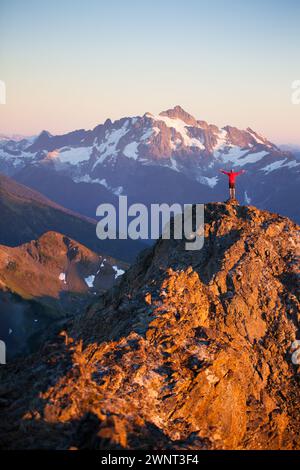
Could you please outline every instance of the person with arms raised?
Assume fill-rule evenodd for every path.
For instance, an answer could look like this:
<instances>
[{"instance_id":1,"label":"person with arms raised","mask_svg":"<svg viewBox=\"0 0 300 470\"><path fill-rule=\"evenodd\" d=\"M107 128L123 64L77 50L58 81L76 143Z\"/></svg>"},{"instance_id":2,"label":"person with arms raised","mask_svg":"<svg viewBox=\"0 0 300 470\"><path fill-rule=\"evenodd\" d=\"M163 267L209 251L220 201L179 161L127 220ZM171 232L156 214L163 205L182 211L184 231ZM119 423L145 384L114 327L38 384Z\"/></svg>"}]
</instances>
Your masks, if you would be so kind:
<instances>
[{"instance_id":1,"label":"person with arms raised","mask_svg":"<svg viewBox=\"0 0 300 470\"><path fill-rule=\"evenodd\" d=\"M236 194L235 183L236 177L246 172L244 171L246 170L240 170L242 171L234 172L231 168L230 172L228 172L222 169L220 169L220 172L228 176L229 186L230 201L231 200L236 199Z\"/></svg>"}]
</instances>

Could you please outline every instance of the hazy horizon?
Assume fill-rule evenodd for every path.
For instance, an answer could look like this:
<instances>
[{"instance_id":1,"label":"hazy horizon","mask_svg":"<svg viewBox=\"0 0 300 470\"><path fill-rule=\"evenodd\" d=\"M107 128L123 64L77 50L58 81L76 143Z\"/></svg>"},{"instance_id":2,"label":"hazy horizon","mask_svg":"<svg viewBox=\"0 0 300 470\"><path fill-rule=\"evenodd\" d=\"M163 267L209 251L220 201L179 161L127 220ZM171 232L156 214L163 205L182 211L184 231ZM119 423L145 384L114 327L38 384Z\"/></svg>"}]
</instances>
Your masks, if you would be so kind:
<instances>
[{"instance_id":1,"label":"hazy horizon","mask_svg":"<svg viewBox=\"0 0 300 470\"><path fill-rule=\"evenodd\" d=\"M44 128L53 134L60 134L77 129L91 129L108 118L115 120L125 116L143 115L146 111L156 114L178 104L197 118L222 127L228 124L244 129L250 127L277 144L300 144L299 126L300 120L300 105L291 104L292 82L300 78L299 54L300 46L299 30L300 3L295 0L274 3L270 0L254 1L248 4L236 0L226 1L218 0L211 4L194 0L184 2L172 0L146 2L113 0L109 3L92 0L85 2L65 0L43 3L36 0L0 0L0 79L6 83L6 104L0 106L0 133L9 134L36 135Z\"/></svg>"}]
</instances>

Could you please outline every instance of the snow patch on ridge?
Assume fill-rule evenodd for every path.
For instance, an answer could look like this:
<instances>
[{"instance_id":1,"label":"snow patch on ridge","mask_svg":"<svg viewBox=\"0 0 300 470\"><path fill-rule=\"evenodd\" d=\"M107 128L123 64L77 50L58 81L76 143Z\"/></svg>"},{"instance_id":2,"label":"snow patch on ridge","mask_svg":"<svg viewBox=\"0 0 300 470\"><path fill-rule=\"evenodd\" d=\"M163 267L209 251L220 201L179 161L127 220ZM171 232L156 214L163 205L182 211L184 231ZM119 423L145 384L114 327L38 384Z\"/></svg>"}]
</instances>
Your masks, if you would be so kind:
<instances>
[{"instance_id":1,"label":"snow patch on ridge","mask_svg":"<svg viewBox=\"0 0 300 470\"><path fill-rule=\"evenodd\" d=\"M279 169L286 160L286 159L282 160L278 160L269 164L262 168L261 167L261 171L263 171L268 174L269 173L277 169Z\"/></svg>"},{"instance_id":2,"label":"snow patch on ridge","mask_svg":"<svg viewBox=\"0 0 300 470\"><path fill-rule=\"evenodd\" d=\"M160 133L160 129L156 127L149 127L151 128L147 129L145 133L141 136L140 140L144 142L145 141L149 140L153 135L158 135Z\"/></svg>"},{"instance_id":3,"label":"snow patch on ridge","mask_svg":"<svg viewBox=\"0 0 300 470\"><path fill-rule=\"evenodd\" d=\"M292 168L300 165L300 162L295 161L297 160L292 160L294 161L291 161L287 163L284 165L283 166L285 167Z\"/></svg>"},{"instance_id":4,"label":"snow patch on ridge","mask_svg":"<svg viewBox=\"0 0 300 470\"><path fill-rule=\"evenodd\" d=\"M249 153L249 150L236 146L229 148L227 153L224 153L218 156L225 163L230 163L234 166L243 166L250 163L255 163L259 161L269 153L266 151L262 151L254 153Z\"/></svg>"},{"instance_id":5,"label":"snow patch on ridge","mask_svg":"<svg viewBox=\"0 0 300 470\"><path fill-rule=\"evenodd\" d=\"M81 162L89 160L91 155L91 148L89 147L85 147L73 148L65 147L60 150L58 154L56 154L55 158L59 159L62 163L68 163L72 165L76 165ZM51 158L55 155L51 151L52 155L50 158ZM49 157L49 152L48 155Z\"/></svg>"},{"instance_id":6,"label":"snow patch on ridge","mask_svg":"<svg viewBox=\"0 0 300 470\"><path fill-rule=\"evenodd\" d=\"M278 160L269 164L259 170L266 172L265 173L267 174L273 171L280 169L284 167L289 168L293 168L300 165L300 163L295 160L289 161L287 163L287 159L283 159L285 160Z\"/></svg>"},{"instance_id":7,"label":"snow patch on ridge","mask_svg":"<svg viewBox=\"0 0 300 470\"><path fill-rule=\"evenodd\" d=\"M126 272L123 270L118 268L118 266L114 265L116 266L112 266L112 267L116 273L115 275L115 279L124 274Z\"/></svg>"},{"instance_id":8,"label":"snow patch on ridge","mask_svg":"<svg viewBox=\"0 0 300 470\"><path fill-rule=\"evenodd\" d=\"M117 147L122 137L123 137L129 132L128 125L128 119L120 129L107 130L105 134L105 141L101 143L98 147L98 149L101 155L97 160L93 166L92 171L99 164L104 162L105 159L110 156L117 156L119 151Z\"/></svg>"},{"instance_id":9,"label":"snow patch on ridge","mask_svg":"<svg viewBox=\"0 0 300 470\"><path fill-rule=\"evenodd\" d=\"M87 174L82 176L73 178L73 181L77 183L82 183L80 182L94 184L99 184L103 186L116 195L121 195L124 189L122 186L115 187L115 188L110 186L107 182L105 178L100 179L98 178L92 178Z\"/></svg>"},{"instance_id":10,"label":"snow patch on ridge","mask_svg":"<svg viewBox=\"0 0 300 470\"><path fill-rule=\"evenodd\" d=\"M177 161L172 157L171 157L169 161L167 166L171 169L177 172L180 172L180 169L179 169Z\"/></svg>"},{"instance_id":11,"label":"snow patch on ridge","mask_svg":"<svg viewBox=\"0 0 300 470\"><path fill-rule=\"evenodd\" d=\"M178 118L177 119L173 119L166 116L157 115L149 115L149 118L150 117L156 121L160 121L164 122L167 126L167 127L175 129L181 136L183 140L184 145L187 147L196 147L202 150L206 148L205 147L202 142L198 139L190 136L188 131L188 127L189 127L185 122Z\"/></svg>"},{"instance_id":12,"label":"snow patch on ridge","mask_svg":"<svg viewBox=\"0 0 300 470\"><path fill-rule=\"evenodd\" d=\"M217 158L221 159L224 163L229 163L227 162L233 163L238 159L245 155L248 151L237 146L230 146L225 147L221 146L219 149L214 152L214 156Z\"/></svg>"},{"instance_id":13,"label":"snow patch on ridge","mask_svg":"<svg viewBox=\"0 0 300 470\"><path fill-rule=\"evenodd\" d=\"M199 176L197 179L197 181L210 187L211 188L215 187L218 182L219 178L218 176L211 177Z\"/></svg>"},{"instance_id":14,"label":"snow patch on ridge","mask_svg":"<svg viewBox=\"0 0 300 470\"><path fill-rule=\"evenodd\" d=\"M84 279L89 288L92 288L94 285L95 275L91 275L89 276Z\"/></svg>"},{"instance_id":15,"label":"snow patch on ridge","mask_svg":"<svg viewBox=\"0 0 300 470\"><path fill-rule=\"evenodd\" d=\"M214 152L220 152L226 147L227 143L227 131L223 129L222 128L218 134L217 142L215 146L214 147Z\"/></svg>"},{"instance_id":16,"label":"snow patch on ridge","mask_svg":"<svg viewBox=\"0 0 300 470\"><path fill-rule=\"evenodd\" d=\"M237 165L241 166L245 165L249 163L255 163L259 161L267 155L268 155L268 152L266 151L259 151L261 152L251 153L241 157L236 164Z\"/></svg>"},{"instance_id":17,"label":"snow patch on ridge","mask_svg":"<svg viewBox=\"0 0 300 470\"><path fill-rule=\"evenodd\" d=\"M14 167L18 167L20 165L24 166L24 160L27 159L26 163L31 160L33 161L35 156L31 153L24 151L17 151L17 155L16 155L12 153L7 153L2 150L0 150L0 160L2 159L8 163L12 164Z\"/></svg>"},{"instance_id":18,"label":"snow patch on ridge","mask_svg":"<svg viewBox=\"0 0 300 470\"><path fill-rule=\"evenodd\" d=\"M125 147L123 152L126 157L129 158L136 160L137 160L138 156L138 150L139 142L134 141L125 146Z\"/></svg>"}]
</instances>

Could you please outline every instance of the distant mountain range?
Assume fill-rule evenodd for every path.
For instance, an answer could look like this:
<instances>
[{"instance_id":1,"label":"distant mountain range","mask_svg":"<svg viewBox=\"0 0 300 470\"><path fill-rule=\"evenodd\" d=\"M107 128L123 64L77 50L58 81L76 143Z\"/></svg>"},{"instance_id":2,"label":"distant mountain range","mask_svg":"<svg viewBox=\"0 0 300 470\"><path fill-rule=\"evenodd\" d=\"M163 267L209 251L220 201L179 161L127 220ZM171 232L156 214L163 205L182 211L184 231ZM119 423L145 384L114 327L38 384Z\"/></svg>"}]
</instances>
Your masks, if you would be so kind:
<instances>
[{"instance_id":1,"label":"distant mountain range","mask_svg":"<svg viewBox=\"0 0 300 470\"><path fill-rule=\"evenodd\" d=\"M43 342L44 335L51 329L61 327L61 322L73 315L80 313L94 300L94 296L102 293L114 285L127 268L129 264L108 255L113 253L119 255L121 259L132 260L145 246L138 241L126 240L117 240L99 241L96 236L96 222L62 207L48 199L38 192L18 183L6 176L0 174L0 339L6 342L8 358L33 351Z\"/></svg>"},{"instance_id":2,"label":"distant mountain range","mask_svg":"<svg viewBox=\"0 0 300 470\"><path fill-rule=\"evenodd\" d=\"M0 140L0 171L37 190L61 205L90 217L95 217L96 207L102 202L116 202L117 195L126 194L131 202L168 202L190 203L227 199L227 181L219 172L220 168L246 169L246 174L238 179L238 195L241 203L254 204L259 207L281 213L300 221L300 209L296 202L299 190L300 162L293 153L280 148L252 129L241 130L231 126L221 128L193 117L180 107L180 105L156 115L147 113L142 116L126 117L113 122L109 119L92 130L78 130L62 135L52 135L44 130L37 138L8 140Z\"/></svg>"},{"instance_id":3,"label":"distant mountain range","mask_svg":"<svg viewBox=\"0 0 300 470\"><path fill-rule=\"evenodd\" d=\"M138 241L126 240L99 240L96 236L96 221L83 216L69 210L55 203L36 191L16 182L10 178L0 174L0 244L11 246L16 246L38 238L46 232L51 231L59 232L78 241L95 252L108 255L131 262L140 251L144 248L144 244Z\"/></svg>"},{"instance_id":4,"label":"distant mountain range","mask_svg":"<svg viewBox=\"0 0 300 470\"><path fill-rule=\"evenodd\" d=\"M300 145L296 145L290 144L292 145L281 145L280 147L282 150L292 152L294 156L295 156L298 161L300 161Z\"/></svg>"}]
</instances>

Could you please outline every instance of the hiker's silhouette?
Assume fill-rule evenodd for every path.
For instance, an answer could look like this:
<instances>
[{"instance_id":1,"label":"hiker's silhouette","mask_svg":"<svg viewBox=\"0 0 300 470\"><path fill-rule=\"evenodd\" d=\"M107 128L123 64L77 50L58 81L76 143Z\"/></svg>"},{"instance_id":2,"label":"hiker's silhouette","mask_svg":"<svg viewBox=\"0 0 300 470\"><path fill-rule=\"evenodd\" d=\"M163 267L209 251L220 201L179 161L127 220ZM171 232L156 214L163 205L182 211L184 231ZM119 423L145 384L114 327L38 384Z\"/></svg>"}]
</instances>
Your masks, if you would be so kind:
<instances>
[{"instance_id":1,"label":"hiker's silhouette","mask_svg":"<svg viewBox=\"0 0 300 470\"><path fill-rule=\"evenodd\" d=\"M240 170L242 171L234 172L231 168L230 172L228 172L222 169L220 169L220 172L228 176L230 200L236 199L235 181L236 177L246 172L244 171L246 170Z\"/></svg>"}]
</instances>

